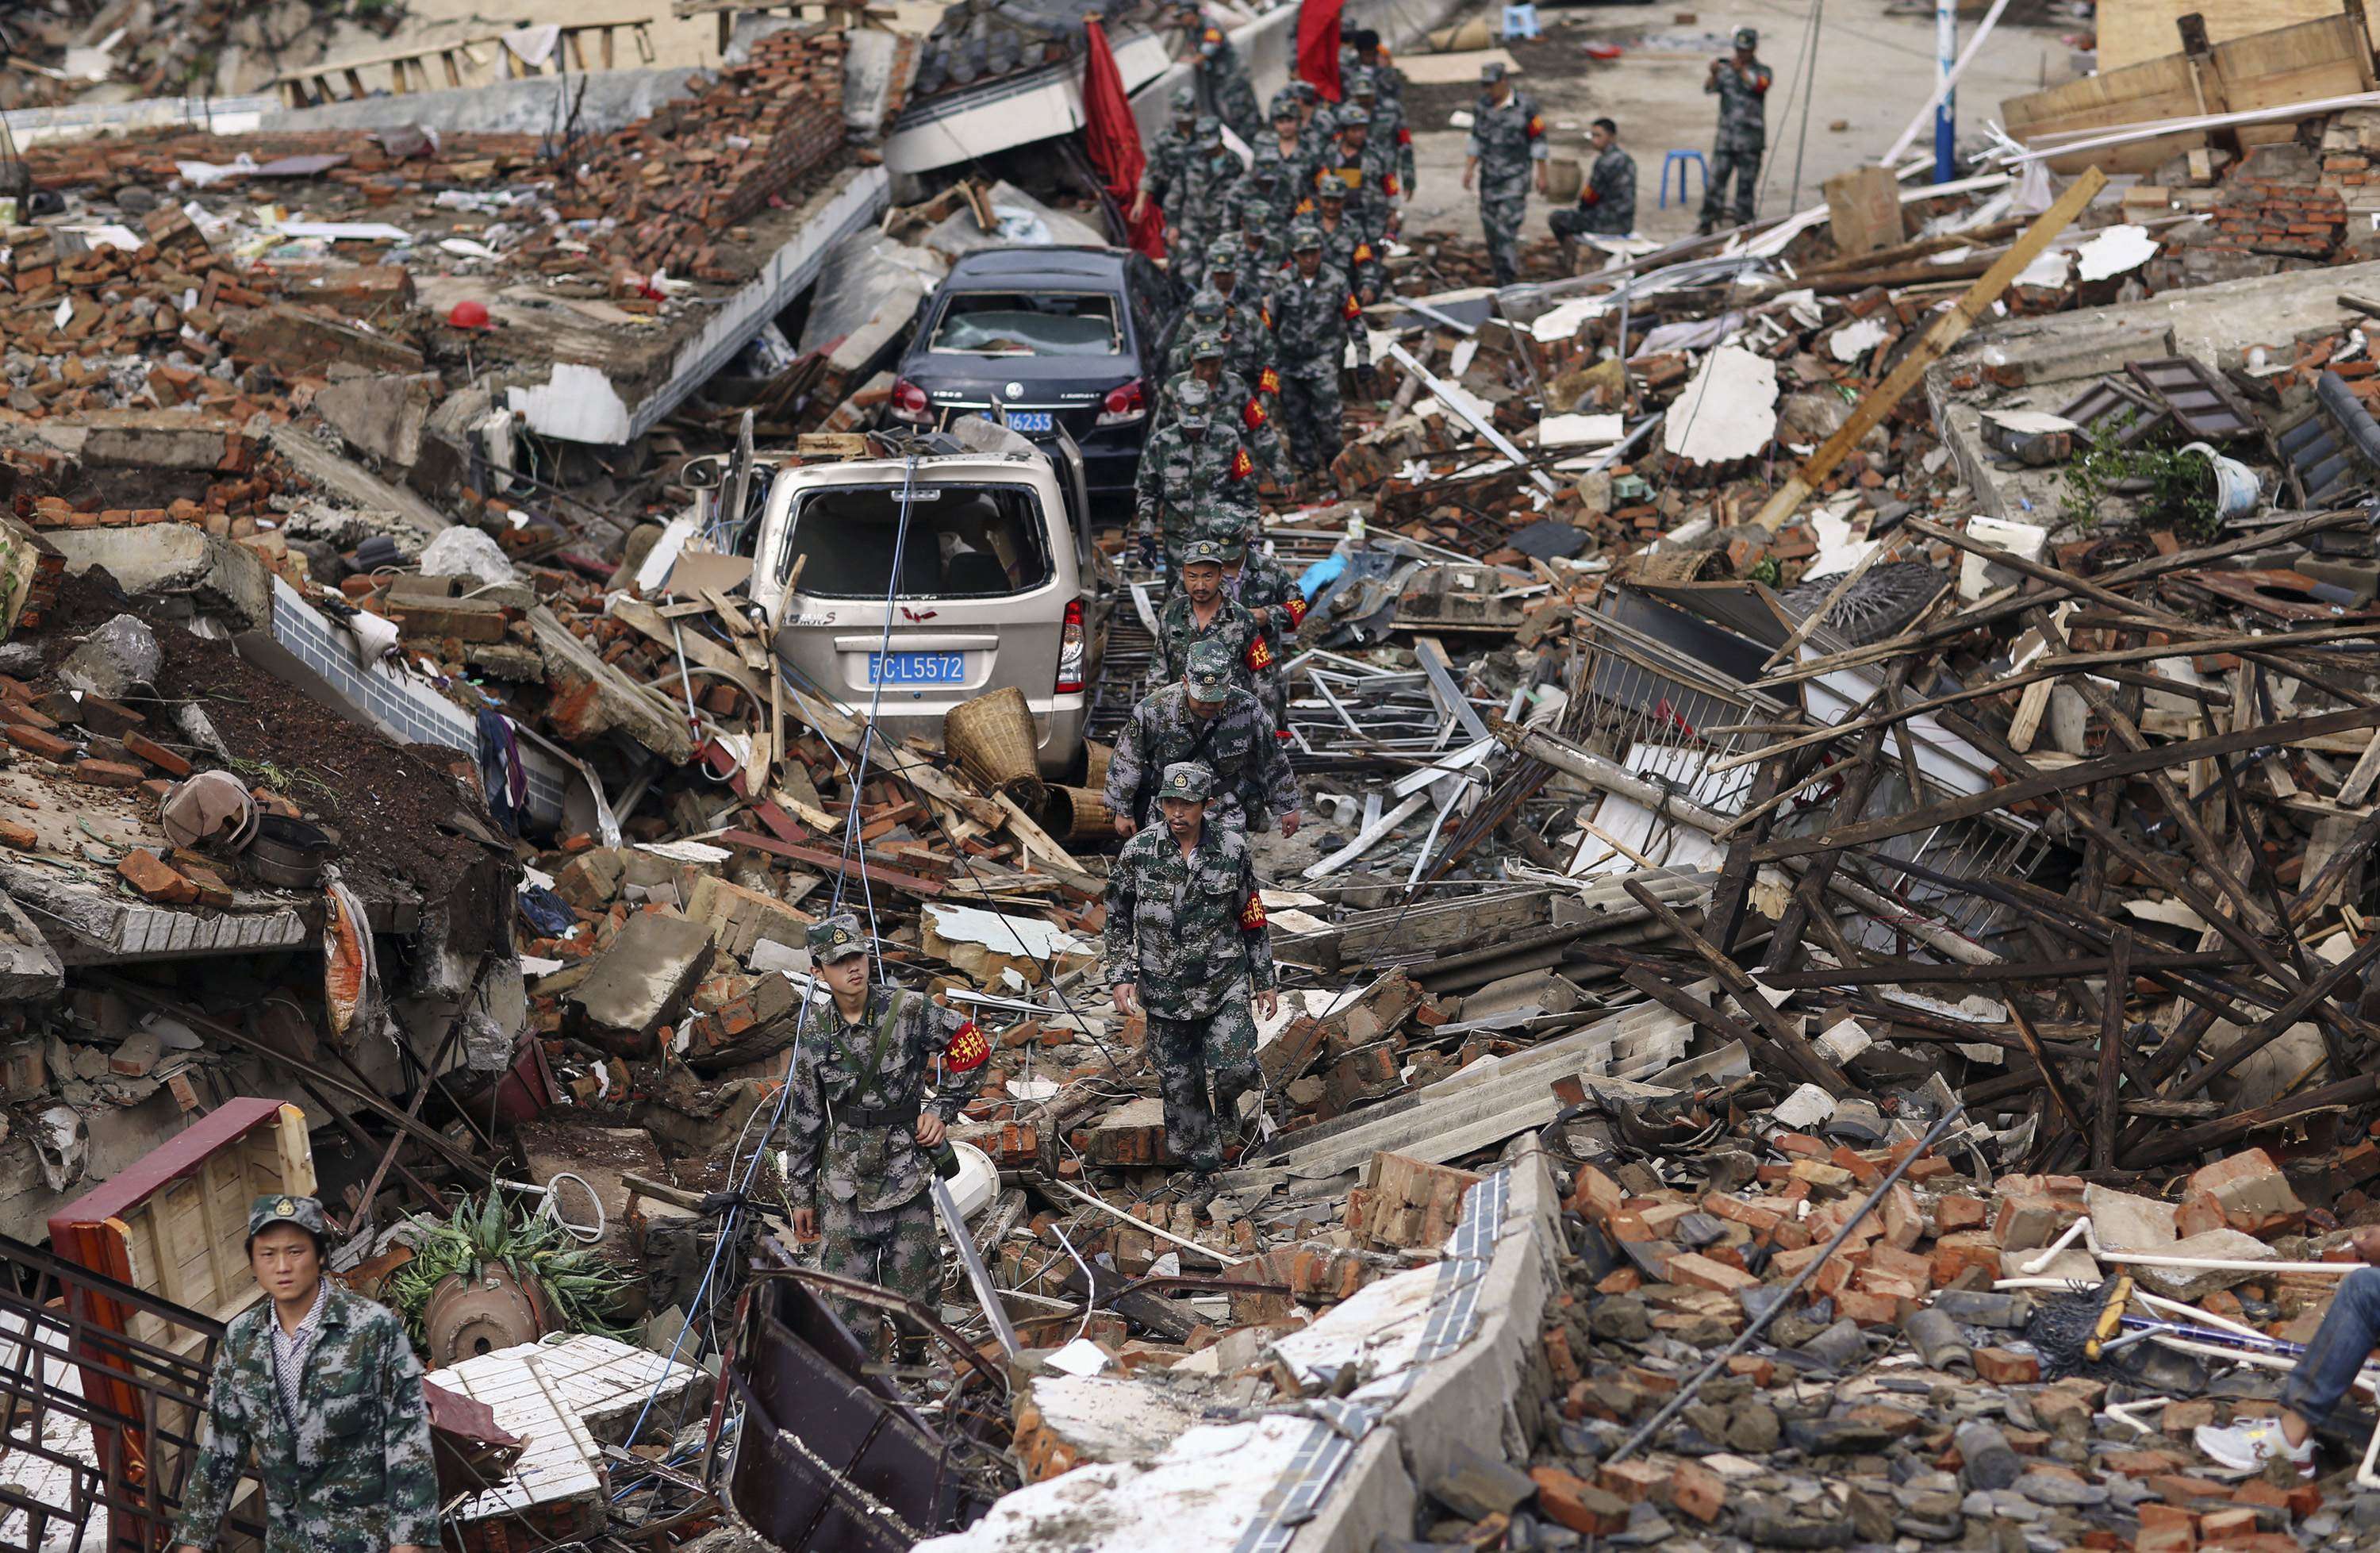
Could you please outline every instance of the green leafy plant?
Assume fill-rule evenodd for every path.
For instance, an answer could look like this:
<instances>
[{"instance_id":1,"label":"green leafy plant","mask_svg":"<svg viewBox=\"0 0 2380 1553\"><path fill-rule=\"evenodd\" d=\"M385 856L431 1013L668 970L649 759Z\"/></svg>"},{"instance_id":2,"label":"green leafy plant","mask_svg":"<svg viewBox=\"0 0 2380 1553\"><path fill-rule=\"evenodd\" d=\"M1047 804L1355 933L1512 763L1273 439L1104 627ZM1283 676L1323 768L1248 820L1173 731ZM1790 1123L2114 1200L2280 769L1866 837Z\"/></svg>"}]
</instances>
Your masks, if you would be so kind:
<instances>
[{"instance_id":1,"label":"green leafy plant","mask_svg":"<svg viewBox=\"0 0 2380 1553\"><path fill-rule=\"evenodd\" d=\"M2076 450L2065 469L2060 515L2080 529L2095 528L2104 498L2133 482L2146 486L2139 516L2150 524L2169 526L2185 537L2205 540L2219 528L2214 465L2203 453L2155 447L2125 447L2119 439L2133 417L2129 415L2105 418Z\"/></svg>"},{"instance_id":2,"label":"green leafy plant","mask_svg":"<svg viewBox=\"0 0 2380 1553\"><path fill-rule=\"evenodd\" d=\"M626 1276L577 1243L550 1216L523 1212L494 1187L481 1200L464 1199L445 1221L417 1214L408 1220L417 1232L416 1254L388 1278L382 1293L404 1320L417 1347L424 1342L423 1315L432 1291L449 1276L479 1277L486 1266L501 1266L541 1296L551 1315L565 1328L631 1340L632 1333L613 1322L629 1281Z\"/></svg>"}]
</instances>

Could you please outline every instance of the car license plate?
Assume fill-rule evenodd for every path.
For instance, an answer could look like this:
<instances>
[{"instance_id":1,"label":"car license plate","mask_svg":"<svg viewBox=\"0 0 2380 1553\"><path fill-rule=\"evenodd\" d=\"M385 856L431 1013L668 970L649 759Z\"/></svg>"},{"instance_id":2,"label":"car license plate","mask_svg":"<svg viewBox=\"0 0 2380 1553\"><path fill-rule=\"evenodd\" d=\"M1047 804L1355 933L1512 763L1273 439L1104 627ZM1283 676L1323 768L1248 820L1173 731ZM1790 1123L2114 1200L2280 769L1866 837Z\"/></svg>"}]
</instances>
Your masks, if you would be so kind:
<instances>
[{"instance_id":1,"label":"car license plate","mask_svg":"<svg viewBox=\"0 0 2380 1553\"><path fill-rule=\"evenodd\" d=\"M897 652L889 654L870 653L868 658L871 683L896 685L957 685L965 679L965 654L954 652Z\"/></svg>"},{"instance_id":2,"label":"car license plate","mask_svg":"<svg viewBox=\"0 0 2380 1553\"><path fill-rule=\"evenodd\" d=\"M1035 411L1012 410L1008 413L1007 422L1011 429L1026 434L1049 433L1054 429L1053 412L1046 410Z\"/></svg>"}]
</instances>

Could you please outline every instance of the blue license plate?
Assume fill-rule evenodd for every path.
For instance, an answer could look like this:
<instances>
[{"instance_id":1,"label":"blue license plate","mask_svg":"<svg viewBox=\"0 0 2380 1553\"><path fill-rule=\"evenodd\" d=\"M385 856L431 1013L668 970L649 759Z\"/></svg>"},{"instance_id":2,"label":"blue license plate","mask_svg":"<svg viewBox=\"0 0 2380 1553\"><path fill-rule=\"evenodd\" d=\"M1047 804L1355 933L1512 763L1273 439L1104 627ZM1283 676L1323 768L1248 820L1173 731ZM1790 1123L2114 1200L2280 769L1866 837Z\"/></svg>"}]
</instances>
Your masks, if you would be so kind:
<instances>
[{"instance_id":1,"label":"blue license plate","mask_svg":"<svg viewBox=\"0 0 2380 1553\"><path fill-rule=\"evenodd\" d=\"M868 657L870 682L898 685L957 685L965 679L965 654L961 652L898 652L890 654L869 653Z\"/></svg>"},{"instance_id":2,"label":"blue license plate","mask_svg":"<svg viewBox=\"0 0 2380 1553\"><path fill-rule=\"evenodd\" d=\"M1054 429L1053 412L1012 410L1008 413L1007 422L1011 429L1026 434L1049 433Z\"/></svg>"}]
</instances>

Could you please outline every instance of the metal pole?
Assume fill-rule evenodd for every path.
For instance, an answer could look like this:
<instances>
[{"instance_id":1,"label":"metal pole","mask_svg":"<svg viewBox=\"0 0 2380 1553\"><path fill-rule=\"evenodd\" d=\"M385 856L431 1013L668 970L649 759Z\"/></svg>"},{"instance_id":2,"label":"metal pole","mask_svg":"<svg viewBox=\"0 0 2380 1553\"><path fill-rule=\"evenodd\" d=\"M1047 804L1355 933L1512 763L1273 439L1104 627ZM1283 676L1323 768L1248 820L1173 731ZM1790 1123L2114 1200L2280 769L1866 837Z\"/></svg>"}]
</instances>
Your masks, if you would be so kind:
<instances>
[{"instance_id":1,"label":"metal pole","mask_svg":"<svg viewBox=\"0 0 2380 1553\"><path fill-rule=\"evenodd\" d=\"M1941 99L1936 109L1935 140L1935 183L1950 183L1955 178L1955 89L1950 83L1958 67L1956 24L1956 0L1937 0L1937 80L1941 86Z\"/></svg>"}]
</instances>

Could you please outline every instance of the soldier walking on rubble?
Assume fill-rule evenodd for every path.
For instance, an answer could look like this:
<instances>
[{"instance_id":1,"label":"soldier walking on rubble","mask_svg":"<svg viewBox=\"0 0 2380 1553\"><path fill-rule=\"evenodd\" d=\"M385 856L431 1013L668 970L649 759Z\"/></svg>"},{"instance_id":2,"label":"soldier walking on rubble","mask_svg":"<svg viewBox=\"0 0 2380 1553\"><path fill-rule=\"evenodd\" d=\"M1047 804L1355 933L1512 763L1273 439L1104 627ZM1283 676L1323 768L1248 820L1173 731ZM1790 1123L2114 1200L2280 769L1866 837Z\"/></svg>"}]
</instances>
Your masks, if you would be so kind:
<instances>
[{"instance_id":1,"label":"soldier walking on rubble","mask_svg":"<svg viewBox=\"0 0 2380 1553\"><path fill-rule=\"evenodd\" d=\"M1153 687L1160 687L1186 673L1190 651L1199 642L1217 642L1231 654L1234 682L1269 705L1269 686L1273 660L1263 633L1249 611L1222 593L1222 547L1211 537L1194 538L1184 549L1180 584L1159 612L1151 679ZM1210 504L1198 509L1201 529L1212 521L1216 510Z\"/></svg>"},{"instance_id":2,"label":"soldier walking on rubble","mask_svg":"<svg viewBox=\"0 0 2380 1553\"><path fill-rule=\"evenodd\" d=\"M1240 1097L1262 1084L1251 1010L1268 1021L1277 1014L1279 999L1266 918L1245 832L1206 822L1213 775L1205 765L1184 762L1167 766L1157 795L1164 824L1141 830L1125 844L1111 873L1106 899L1105 956L1114 1007L1123 1015L1146 1011L1148 1048L1159 1072L1170 1149L1189 1170L1187 1200L1199 1211L1212 1202L1224 1143L1217 1119L1236 1130Z\"/></svg>"},{"instance_id":3,"label":"soldier walking on rubble","mask_svg":"<svg viewBox=\"0 0 2380 1553\"><path fill-rule=\"evenodd\" d=\"M1716 231L1723 217L1725 192L1731 176L1735 185L1733 220L1740 225L1754 220L1759 166L1766 146L1765 99L1772 80L1772 71L1756 58L1757 31L1744 26L1734 32L1732 57L1713 61L1703 90L1720 98L1718 131L1696 233L1706 236Z\"/></svg>"},{"instance_id":4,"label":"soldier walking on rubble","mask_svg":"<svg viewBox=\"0 0 2380 1553\"><path fill-rule=\"evenodd\" d=\"M1150 200L1164 201L1184 179L1196 154L1197 140L1195 89L1186 84L1177 88L1172 97L1172 122L1152 140L1127 220L1137 223Z\"/></svg>"},{"instance_id":5,"label":"soldier walking on rubble","mask_svg":"<svg viewBox=\"0 0 2380 1553\"><path fill-rule=\"evenodd\" d=\"M1351 341L1355 348L1358 378L1367 384L1372 376L1368 337L1362 325L1362 310L1347 275L1322 263L1323 235L1315 222L1301 219L1291 230L1292 271L1273 289L1274 329L1281 378L1283 427L1298 471L1324 475L1344 445L1339 374Z\"/></svg>"},{"instance_id":6,"label":"soldier walking on rubble","mask_svg":"<svg viewBox=\"0 0 2380 1553\"><path fill-rule=\"evenodd\" d=\"M1205 500L1241 505L1254 502L1254 460L1240 436L1237 421L1218 416L1212 389L1193 375L1173 389L1172 422L1152 434L1145 446L1135 481L1135 531L1145 557L1151 560L1161 543L1169 587L1178 592L1184 569L1183 548L1196 532L1195 517ZM1160 676L1170 679L1178 669L1178 663Z\"/></svg>"},{"instance_id":7,"label":"soldier walking on rubble","mask_svg":"<svg viewBox=\"0 0 2380 1553\"><path fill-rule=\"evenodd\" d=\"M1253 146L1265 128L1251 79L1234 47L1221 27L1206 18L1197 4L1180 6L1176 19L1189 33L1196 54L1191 67L1195 79L1205 88L1214 112L1242 141Z\"/></svg>"},{"instance_id":8,"label":"soldier walking on rubble","mask_svg":"<svg viewBox=\"0 0 2380 1553\"><path fill-rule=\"evenodd\" d=\"M1212 775L1208 823L1242 829L1278 818L1284 838L1293 835L1298 825L1297 795L1287 755L1275 735L1269 714L1253 693L1234 683L1230 650L1218 642L1202 642L1189 648L1185 671L1180 679L1153 691L1137 703L1117 739L1102 792L1119 835L1127 839L1160 817L1155 792L1164 770L1187 760L1207 765Z\"/></svg>"},{"instance_id":9,"label":"soldier walking on rubble","mask_svg":"<svg viewBox=\"0 0 2380 1553\"><path fill-rule=\"evenodd\" d=\"M1274 661L1263 689L1267 709L1280 740L1290 739L1285 677L1281 664L1308 608L1301 590L1280 564L1254 545L1254 524L1239 513L1224 510L1208 519L1204 532L1220 545L1223 565L1221 584L1224 594L1249 611Z\"/></svg>"},{"instance_id":10,"label":"soldier walking on rubble","mask_svg":"<svg viewBox=\"0 0 2380 1553\"><path fill-rule=\"evenodd\" d=\"M434 1553L441 1543L438 1488L420 1366L400 1320L389 1310L332 1283L325 1275L329 1229L322 1204L313 1197L279 1195L256 1198L248 1217L247 1255L267 1299L232 1319L215 1360L200 1440L174 1533L174 1553L214 1547L232 1493L254 1453L264 1492L267 1553Z\"/></svg>"},{"instance_id":11,"label":"soldier walking on rubble","mask_svg":"<svg viewBox=\"0 0 2380 1553\"><path fill-rule=\"evenodd\" d=\"M764 1141L765 1192L783 1204L798 1240L823 1235L820 1266L824 1272L869 1282L933 1309L940 1297L941 1272L938 1229L929 1189L949 1124L977 1094L990 1045L966 1015L871 975L871 944L855 914L843 911L811 925L806 936L814 969L831 997L803 1013L787 1104L788 1160L781 1175L775 1168L774 1138ZM829 1301L847 1327L865 1343L879 1326L878 1310L856 1301Z\"/></svg>"},{"instance_id":12,"label":"soldier walking on rubble","mask_svg":"<svg viewBox=\"0 0 2380 1553\"><path fill-rule=\"evenodd\" d=\"M1517 249L1532 178L1540 194L1546 190L1548 148L1543 119L1532 97L1514 89L1502 62L1491 61L1481 67L1482 93L1474 107L1475 119L1470 134L1463 186L1479 189L1481 219L1496 286L1509 286L1517 279Z\"/></svg>"}]
</instances>

